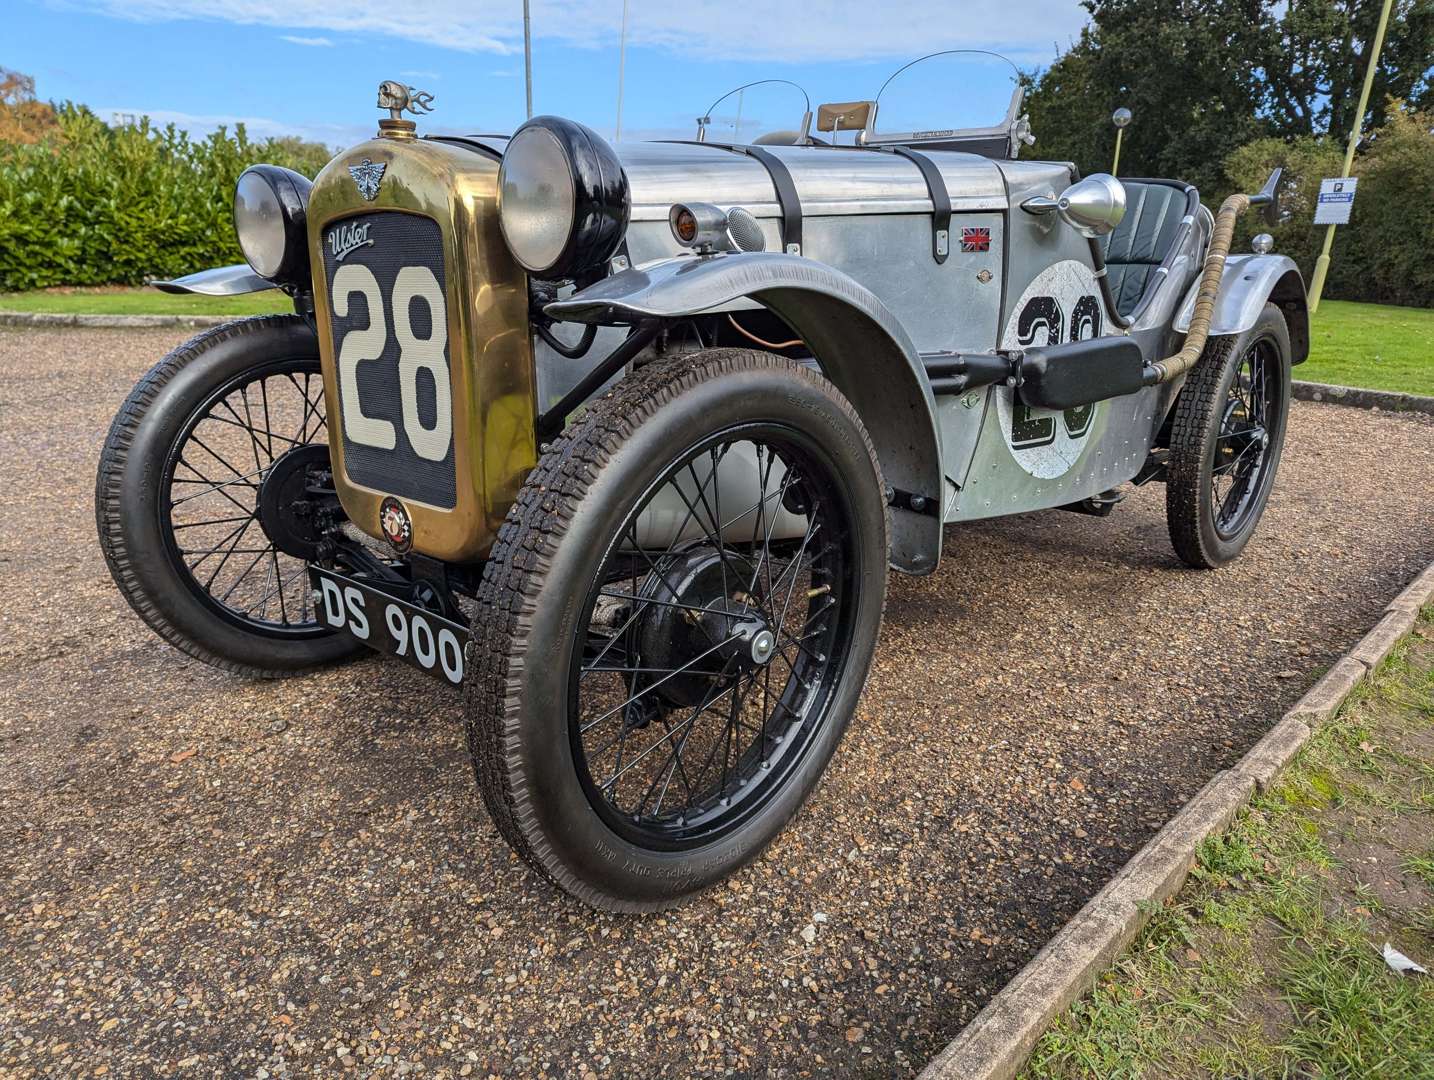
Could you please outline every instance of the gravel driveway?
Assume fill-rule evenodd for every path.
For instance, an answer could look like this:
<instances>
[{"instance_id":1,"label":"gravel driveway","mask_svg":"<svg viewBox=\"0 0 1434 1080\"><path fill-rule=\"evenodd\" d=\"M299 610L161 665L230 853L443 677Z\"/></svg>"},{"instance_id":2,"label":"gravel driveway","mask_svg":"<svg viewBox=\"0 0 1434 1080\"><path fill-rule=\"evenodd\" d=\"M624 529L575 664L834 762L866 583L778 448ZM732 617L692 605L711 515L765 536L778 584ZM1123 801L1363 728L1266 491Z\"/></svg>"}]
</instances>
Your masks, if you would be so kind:
<instances>
[{"instance_id":1,"label":"gravel driveway","mask_svg":"<svg viewBox=\"0 0 1434 1080\"><path fill-rule=\"evenodd\" d=\"M949 530L942 569L924 580L894 577L882 645L860 713L812 805L752 868L676 913L641 919L594 914L547 888L510 855L482 809L463 744L457 696L399 665L372 659L282 684L249 683L216 673L162 645L129 611L111 584L96 546L91 501L95 457L109 418L135 378L184 334L172 331L0 330L0 481L5 492L0 708L0 1075L233 1076L357 1073L489 1076L901 1075L917 1070L1211 773L1231 763L1434 555L1434 423L1297 402L1280 478L1261 532L1241 562L1213 574L1181 569L1167 543L1159 485L1135 493L1107 520L1054 512Z\"/></svg>"}]
</instances>

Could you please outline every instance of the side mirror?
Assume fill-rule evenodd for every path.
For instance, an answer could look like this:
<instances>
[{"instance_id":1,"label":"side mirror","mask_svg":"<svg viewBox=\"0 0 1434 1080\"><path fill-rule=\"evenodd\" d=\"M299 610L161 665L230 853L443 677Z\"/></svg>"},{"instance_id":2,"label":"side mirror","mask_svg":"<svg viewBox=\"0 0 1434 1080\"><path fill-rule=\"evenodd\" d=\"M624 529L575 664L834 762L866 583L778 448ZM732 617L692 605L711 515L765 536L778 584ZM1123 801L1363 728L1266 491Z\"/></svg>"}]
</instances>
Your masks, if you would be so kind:
<instances>
[{"instance_id":1,"label":"side mirror","mask_svg":"<svg viewBox=\"0 0 1434 1080\"><path fill-rule=\"evenodd\" d=\"M1037 214L1057 213L1060 218L1082 235L1089 238L1101 237L1113 231L1124 217L1126 206L1126 194L1123 185L1113 176L1101 173L1092 175L1066 188L1057 199L1039 197L1028 200L1021 205L1027 212Z\"/></svg>"}]
</instances>

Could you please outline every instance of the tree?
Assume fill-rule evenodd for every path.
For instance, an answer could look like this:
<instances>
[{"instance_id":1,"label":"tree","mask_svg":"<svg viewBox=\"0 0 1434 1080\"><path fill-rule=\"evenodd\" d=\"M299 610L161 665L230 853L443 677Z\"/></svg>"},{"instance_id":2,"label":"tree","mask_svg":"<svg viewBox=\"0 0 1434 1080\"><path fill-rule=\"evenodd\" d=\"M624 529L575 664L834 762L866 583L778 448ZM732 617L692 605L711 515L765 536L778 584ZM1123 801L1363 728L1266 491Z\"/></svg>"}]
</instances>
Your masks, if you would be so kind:
<instances>
[{"instance_id":1,"label":"tree","mask_svg":"<svg viewBox=\"0 0 1434 1080\"><path fill-rule=\"evenodd\" d=\"M35 86L33 77L0 67L0 142L32 144L38 142L48 133L57 129L55 111L50 105L36 101L34 92Z\"/></svg>"},{"instance_id":2,"label":"tree","mask_svg":"<svg viewBox=\"0 0 1434 1080\"><path fill-rule=\"evenodd\" d=\"M1121 171L1127 175L1176 176L1209 190L1223 185L1222 162L1235 148L1267 132L1269 124L1259 113L1264 91L1259 74L1266 50L1261 28L1266 0L1085 0L1093 19L1070 49L1036 79L1028 104L1041 156L1069 157L1085 171L1109 169L1115 133L1109 119L1112 109L1124 105L1135 111L1135 122L1125 131Z\"/></svg>"},{"instance_id":3,"label":"tree","mask_svg":"<svg viewBox=\"0 0 1434 1080\"><path fill-rule=\"evenodd\" d=\"M1072 159L1084 170L1108 169L1115 139L1109 113L1122 104L1136 112L1122 149L1122 173L1179 177L1196 184L1210 198L1228 188L1223 162L1237 147L1263 136L1287 139L1332 133L1341 138L1351 125L1381 5L1376 0L1084 0L1092 19L1075 43L1045 71L1031 76L1030 113L1042 154ZM1434 0L1396 0L1375 82L1370 128L1384 124L1388 99L1406 99L1419 108L1434 104Z\"/></svg>"},{"instance_id":4,"label":"tree","mask_svg":"<svg viewBox=\"0 0 1434 1080\"><path fill-rule=\"evenodd\" d=\"M1272 8L1280 14L1268 18L1265 72L1268 111L1276 131L1281 137L1327 134L1343 137L1351 128L1382 5L1370 0L1294 0ZM1394 99L1428 103L1434 84L1434 0L1395 0L1373 86L1368 128L1382 127L1388 116L1387 103Z\"/></svg>"}]
</instances>

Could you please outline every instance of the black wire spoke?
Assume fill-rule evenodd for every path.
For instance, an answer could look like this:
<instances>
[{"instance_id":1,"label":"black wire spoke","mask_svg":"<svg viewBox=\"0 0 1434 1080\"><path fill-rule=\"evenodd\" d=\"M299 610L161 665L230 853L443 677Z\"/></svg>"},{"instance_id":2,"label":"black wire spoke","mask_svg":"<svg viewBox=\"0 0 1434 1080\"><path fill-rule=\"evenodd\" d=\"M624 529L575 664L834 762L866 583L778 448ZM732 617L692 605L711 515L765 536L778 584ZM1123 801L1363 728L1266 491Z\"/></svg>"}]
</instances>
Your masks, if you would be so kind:
<instances>
[{"instance_id":1,"label":"black wire spoke","mask_svg":"<svg viewBox=\"0 0 1434 1080\"><path fill-rule=\"evenodd\" d=\"M254 515L252 512L241 516L237 516L179 523L172 526L174 532L199 527L220 524L228 524L252 519Z\"/></svg>"},{"instance_id":2,"label":"black wire spoke","mask_svg":"<svg viewBox=\"0 0 1434 1080\"><path fill-rule=\"evenodd\" d=\"M683 736L681 750L685 751L687 742L697 729L695 721L716 707L721 698L725 696L729 698L729 709L738 701L739 695L737 690L742 678L738 677L729 682L716 681L695 709L689 720L693 721ZM715 758L715 749L725 741L726 733L725 728L723 736L713 742L697 776L700 781ZM688 791L703 790L695 784L691 784Z\"/></svg>"},{"instance_id":3,"label":"black wire spoke","mask_svg":"<svg viewBox=\"0 0 1434 1080\"><path fill-rule=\"evenodd\" d=\"M794 635L784 629L779 629L777 635L779 640L784 640L787 645L795 646L815 663L823 663L825 658L811 651L805 643L810 641L820 633L820 629L799 635ZM805 625L800 629L805 630L817 616L809 616Z\"/></svg>"},{"instance_id":4,"label":"black wire spoke","mask_svg":"<svg viewBox=\"0 0 1434 1080\"><path fill-rule=\"evenodd\" d=\"M267 391L268 379L262 377L259 381L259 386L264 418L264 426L265 430L272 430L273 424L271 419L269 403ZM273 457L272 440L269 440L269 453L272 460Z\"/></svg>"},{"instance_id":5,"label":"black wire spoke","mask_svg":"<svg viewBox=\"0 0 1434 1080\"><path fill-rule=\"evenodd\" d=\"M717 749L722 748L724 757L723 770L718 786L718 790L726 790L728 782L728 770L731 758L731 731L738 725L737 718L745 706L748 694L757 677L754 671L746 676L746 686L739 690L735 689L741 681L740 675L732 685L733 692L729 699L725 716L718 714L723 720L724 727L721 736L713 741L698 773L699 779L706 776L708 770L715 764ZM715 701L706 707L710 710Z\"/></svg>"},{"instance_id":6,"label":"black wire spoke","mask_svg":"<svg viewBox=\"0 0 1434 1080\"><path fill-rule=\"evenodd\" d=\"M273 455L265 449L265 445L261 443L255 430L246 396L242 398L246 414L244 421L235 425L244 430L253 451L255 468L261 470L265 467L265 463L259 460L262 451L271 463ZM234 410L228 399L224 397L217 404L227 409L239 421L238 415ZM211 409L205 420L211 420L217 423L228 423L224 417L219 416Z\"/></svg>"},{"instance_id":7,"label":"black wire spoke","mask_svg":"<svg viewBox=\"0 0 1434 1080\"><path fill-rule=\"evenodd\" d=\"M674 773L681 772L688 795L688 806L695 795L682 763L682 753L696 728L695 719L708 708L714 697L721 694L713 694L721 683L715 682L708 689L704 699L694 711L692 721L679 740L672 742L672 749L667 760L660 766L648 789L639 801L635 811L636 816L640 816L659 779L667 775L651 814L654 818L660 816L662 804ZM664 738L671 741L672 729L665 716L660 716L659 720L665 732ZM730 688L723 688L723 693Z\"/></svg>"},{"instance_id":8,"label":"black wire spoke","mask_svg":"<svg viewBox=\"0 0 1434 1080\"><path fill-rule=\"evenodd\" d=\"M765 511L760 514L763 539L762 556L756 560L751 581L746 591L750 595L754 595L758 584L763 566L769 563L771 532L775 526L777 514L774 510L771 523L765 521ZM788 487L788 477L784 477L783 486L772 496L780 500L784 498ZM766 492L766 484L770 477L770 466L767 473L762 479L762 493ZM759 503L763 508L770 499L762 498ZM769 566L768 585L770 589L770 570Z\"/></svg>"},{"instance_id":9,"label":"black wire spoke","mask_svg":"<svg viewBox=\"0 0 1434 1080\"><path fill-rule=\"evenodd\" d=\"M785 782L834 701L831 688L843 667L847 639L834 639L830 611L837 604L850 613L858 580L849 501L828 458L810 443L757 436L744 427L728 439L712 437L673 461L618 527L589 592L587 624L574 641L570 730L588 797L622 836L662 834L681 847L742 814L757 794ZM795 491L801 491L800 507L786 505ZM771 652L761 651L764 634L772 638ZM638 521L642 520L645 544L638 544ZM664 509L648 514L658 496Z\"/></svg>"},{"instance_id":10,"label":"black wire spoke","mask_svg":"<svg viewBox=\"0 0 1434 1080\"><path fill-rule=\"evenodd\" d=\"M668 673L671 669L663 668L618 666L606 667L594 667L586 667L583 672L588 673L653 674ZM698 675L716 677L724 673L719 670L712 670L691 668L686 670L684 674Z\"/></svg>"},{"instance_id":11,"label":"black wire spoke","mask_svg":"<svg viewBox=\"0 0 1434 1080\"><path fill-rule=\"evenodd\" d=\"M808 544L820 529L820 525L816 522L814 509L809 511L808 518L808 527L795 557L792 561L793 574L788 586L781 613L776 621L779 628L785 625L785 621L800 573L800 569ZM812 561L813 567L815 563L815 556Z\"/></svg>"},{"instance_id":12,"label":"black wire spoke","mask_svg":"<svg viewBox=\"0 0 1434 1080\"><path fill-rule=\"evenodd\" d=\"M263 473L264 466L256 461L256 468L253 474L243 472L214 450L196 434L191 433L190 441L197 445L235 477L241 480L247 476ZM258 484L249 483L245 485L257 490Z\"/></svg>"},{"instance_id":13,"label":"black wire spoke","mask_svg":"<svg viewBox=\"0 0 1434 1080\"><path fill-rule=\"evenodd\" d=\"M227 398L216 403L230 413L229 418L212 412L203 419L207 421L235 427L245 432L257 449L267 454L266 440L276 439L292 447L304 444L281 434L267 430L261 426L247 421L236 412ZM260 435L264 436L265 440L259 440Z\"/></svg>"},{"instance_id":14,"label":"black wire spoke","mask_svg":"<svg viewBox=\"0 0 1434 1080\"><path fill-rule=\"evenodd\" d=\"M1245 444L1230 460L1215 468L1214 475L1222 476L1234 474L1241 462L1245 460L1252 450L1257 450L1259 445L1258 441L1252 440Z\"/></svg>"},{"instance_id":15,"label":"black wire spoke","mask_svg":"<svg viewBox=\"0 0 1434 1080\"><path fill-rule=\"evenodd\" d=\"M278 598L280 609L280 616L281 622L288 626L289 621L283 595L284 583L279 564L277 549L271 548L271 558L276 580L276 586L278 590Z\"/></svg>"},{"instance_id":16,"label":"black wire spoke","mask_svg":"<svg viewBox=\"0 0 1434 1080\"><path fill-rule=\"evenodd\" d=\"M314 359L278 360L244 374L216 391L189 421L170 453L166 467L167 496L162 523L167 532L166 549L188 586L204 603L232 622L264 633L309 635L324 632L306 586L307 562L282 552L267 534L268 524L260 520L259 497L263 482L278 457L313 442L326 428L321 381L317 398L313 392L319 367ZM185 512L184 505L206 497L210 500Z\"/></svg>"},{"instance_id":17,"label":"black wire spoke","mask_svg":"<svg viewBox=\"0 0 1434 1080\"><path fill-rule=\"evenodd\" d=\"M239 485L257 491L257 484L245 483L261 473L250 474L227 481L217 482L198 472L190 462L179 461L197 474L198 480L188 480L181 478L174 478L171 483L195 484L202 483L208 485L204 490L188 494L178 499L172 499L170 503L171 507L177 506L210 493L219 492L241 509L248 510L253 509L245 506L227 494L227 489Z\"/></svg>"},{"instance_id":18,"label":"black wire spoke","mask_svg":"<svg viewBox=\"0 0 1434 1080\"><path fill-rule=\"evenodd\" d=\"M191 463L182 460L178 463L195 472L199 479L192 481L177 478L173 483L204 483L210 486L202 490L182 497L177 500L171 499L170 508L172 518L174 508L205 495L215 494L235 508L251 516L257 512L257 487L240 479L221 482L216 482L198 471ZM249 490L255 492L256 505L247 505L234 495L237 486L237 490Z\"/></svg>"},{"instance_id":19,"label":"black wire spoke","mask_svg":"<svg viewBox=\"0 0 1434 1080\"><path fill-rule=\"evenodd\" d=\"M238 533L204 584L204 589L208 592L212 589L216 579L234 553L254 519L252 519L239 528Z\"/></svg>"},{"instance_id":20,"label":"black wire spoke","mask_svg":"<svg viewBox=\"0 0 1434 1080\"><path fill-rule=\"evenodd\" d=\"M305 404L300 423L300 430L297 437L301 442L309 442L308 427L310 415L317 419L322 416L321 408L322 404L321 400L311 399L308 391L310 375L306 372L304 385L301 389L291 373L286 376L299 392ZM318 433L316 427L315 438Z\"/></svg>"},{"instance_id":21,"label":"black wire spoke","mask_svg":"<svg viewBox=\"0 0 1434 1080\"><path fill-rule=\"evenodd\" d=\"M665 676L626 700L622 705L613 708L596 719L585 724L579 731L585 732L599 723L632 704L658 686L681 674L688 673L697 662L716 652L725 645L737 639L733 636L714 645L697 656L688 664L680 668L669 670Z\"/></svg>"},{"instance_id":22,"label":"black wire spoke","mask_svg":"<svg viewBox=\"0 0 1434 1080\"><path fill-rule=\"evenodd\" d=\"M621 599L630 599L636 604L645 606L649 605L701 614L706 614L709 609L691 604L687 604L643 596L634 597L627 594L613 592L603 589L598 594L602 596ZM673 595L677 595L674 590L669 590Z\"/></svg>"},{"instance_id":23,"label":"black wire spoke","mask_svg":"<svg viewBox=\"0 0 1434 1080\"><path fill-rule=\"evenodd\" d=\"M242 541L243 535L256 518L251 514L240 520L242 523L236 526L222 538L218 542L214 547L206 549L177 549L181 555L198 555L202 556L193 563L186 563L187 568L193 573L207 559L226 549L227 544L230 552Z\"/></svg>"},{"instance_id":24,"label":"black wire spoke","mask_svg":"<svg viewBox=\"0 0 1434 1080\"><path fill-rule=\"evenodd\" d=\"M281 616L285 625L290 625L286 614L283 613L284 593L293 583L302 579L306 569L301 566L285 578L281 576L276 559L274 568L276 584L267 590L243 610L247 613L254 613L255 609L265 605L260 612L267 609L267 602L277 596L281 607Z\"/></svg>"},{"instance_id":25,"label":"black wire spoke","mask_svg":"<svg viewBox=\"0 0 1434 1080\"><path fill-rule=\"evenodd\" d=\"M656 740L600 786L610 791L619 779L666 742L670 742L677 729L667 728L662 737ZM696 709L688 719L679 723L678 728L686 729L695 723L704 710ZM717 695L720 697L731 690L730 686Z\"/></svg>"},{"instance_id":26,"label":"black wire spoke","mask_svg":"<svg viewBox=\"0 0 1434 1080\"><path fill-rule=\"evenodd\" d=\"M236 590L247 578L249 574L262 560L269 549L267 548L258 552L253 559L228 587L222 596L218 598L221 603L226 603Z\"/></svg>"},{"instance_id":27,"label":"black wire spoke","mask_svg":"<svg viewBox=\"0 0 1434 1080\"><path fill-rule=\"evenodd\" d=\"M720 530L720 514L715 514L707 502L705 494L705 487L698 479L693 465L690 461L687 466L687 472L691 475L697 490L697 496L712 525L712 529L704 528L707 537L718 553L723 579L723 596L731 596L727 582L728 560L728 551ZM720 481L716 480L717 468L715 462L708 479L713 480L714 498L720 493ZM680 483L674 482L673 486L690 510L695 516L695 508L682 491ZM701 525L701 517L697 514L697 520Z\"/></svg>"},{"instance_id":28,"label":"black wire spoke","mask_svg":"<svg viewBox=\"0 0 1434 1080\"><path fill-rule=\"evenodd\" d=\"M718 528L718 542L721 559L723 596L731 596L728 574L727 546L721 532L721 484L719 478L713 488L713 519ZM729 447L725 446L719 448L714 446L709 452L712 474L716 476Z\"/></svg>"}]
</instances>

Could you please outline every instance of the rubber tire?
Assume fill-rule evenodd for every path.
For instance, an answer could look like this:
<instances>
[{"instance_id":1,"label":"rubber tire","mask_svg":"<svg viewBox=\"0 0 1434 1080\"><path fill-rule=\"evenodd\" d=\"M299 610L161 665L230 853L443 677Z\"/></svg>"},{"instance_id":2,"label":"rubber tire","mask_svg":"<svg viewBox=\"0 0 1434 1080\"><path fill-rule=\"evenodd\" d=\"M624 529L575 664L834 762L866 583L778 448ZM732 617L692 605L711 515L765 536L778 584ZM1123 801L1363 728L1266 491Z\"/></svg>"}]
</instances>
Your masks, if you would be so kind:
<instances>
[{"instance_id":1,"label":"rubber tire","mask_svg":"<svg viewBox=\"0 0 1434 1080\"><path fill-rule=\"evenodd\" d=\"M168 643L193 657L222 670L249 677L274 678L294 675L340 661L364 649L351 637L331 633L301 640L282 640L248 632L220 618L191 593L168 558L160 526L161 481L168 452L191 415L212 391L248 368L280 358L319 358L315 332L297 315L275 315L239 320L205 331L174 349L139 381L114 418L99 459L95 505L100 546L115 583L137 614Z\"/></svg>"},{"instance_id":2,"label":"rubber tire","mask_svg":"<svg viewBox=\"0 0 1434 1080\"><path fill-rule=\"evenodd\" d=\"M1288 329L1279 307L1267 303L1253 327L1240 334L1211 339L1180 392L1172 424L1166 494L1167 523L1173 547L1181 560L1197 569L1214 569L1231 561L1243 551L1257 528L1275 481L1286 431L1291 393L1291 351ZM1279 370L1276 380L1279 406L1267 453L1257 506L1243 529L1234 538L1221 538L1215 530L1215 516L1210 503L1210 487L1216 444L1227 395L1245 352L1263 336L1273 341Z\"/></svg>"},{"instance_id":3,"label":"rubber tire","mask_svg":"<svg viewBox=\"0 0 1434 1080\"><path fill-rule=\"evenodd\" d=\"M815 788L857 705L879 634L885 595L890 524L875 450L855 410L828 380L791 360L755 350L716 349L647 365L598 400L543 453L501 529L482 578L465 690L468 737L479 785L491 816L509 844L546 878L592 907L638 913L667 908L733 873L759 853L795 814ZM571 648L583 604L608 542L637 498L683 450L705 435L737 422L778 420L817 434L851 491L857 538L858 596L850 660L835 690L824 727L785 786L749 821L710 845L682 852L661 852L635 845L613 833L589 803L577 776L568 729L568 691Z\"/></svg>"}]
</instances>

